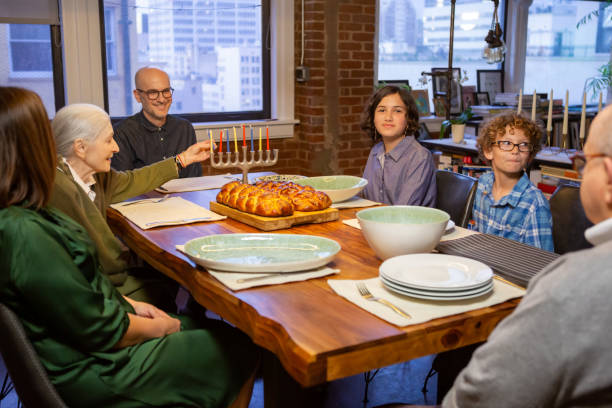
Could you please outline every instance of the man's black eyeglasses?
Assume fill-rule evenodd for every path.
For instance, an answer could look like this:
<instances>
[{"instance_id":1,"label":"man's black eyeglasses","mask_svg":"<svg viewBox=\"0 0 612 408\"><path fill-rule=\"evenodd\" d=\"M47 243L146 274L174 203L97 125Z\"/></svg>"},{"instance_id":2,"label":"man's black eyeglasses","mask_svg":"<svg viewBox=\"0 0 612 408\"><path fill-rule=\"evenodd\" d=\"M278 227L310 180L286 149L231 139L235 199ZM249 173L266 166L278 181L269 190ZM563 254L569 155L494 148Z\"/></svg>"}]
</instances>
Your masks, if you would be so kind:
<instances>
[{"instance_id":1,"label":"man's black eyeglasses","mask_svg":"<svg viewBox=\"0 0 612 408\"><path fill-rule=\"evenodd\" d=\"M577 153L570 158L571 162L572 160L572 165L575 171L582 177L585 166L587 162L587 159L601 157L605 157L608 155L601 153L587 154L581 153Z\"/></svg>"},{"instance_id":2,"label":"man's black eyeglasses","mask_svg":"<svg viewBox=\"0 0 612 408\"><path fill-rule=\"evenodd\" d=\"M174 90L172 87L161 90L157 90L151 89L152 90L147 90L135 89L139 92L144 93L146 94L148 99L151 100L155 100L159 97L160 93L166 98L168 99L172 97Z\"/></svg>"}]
</instances>

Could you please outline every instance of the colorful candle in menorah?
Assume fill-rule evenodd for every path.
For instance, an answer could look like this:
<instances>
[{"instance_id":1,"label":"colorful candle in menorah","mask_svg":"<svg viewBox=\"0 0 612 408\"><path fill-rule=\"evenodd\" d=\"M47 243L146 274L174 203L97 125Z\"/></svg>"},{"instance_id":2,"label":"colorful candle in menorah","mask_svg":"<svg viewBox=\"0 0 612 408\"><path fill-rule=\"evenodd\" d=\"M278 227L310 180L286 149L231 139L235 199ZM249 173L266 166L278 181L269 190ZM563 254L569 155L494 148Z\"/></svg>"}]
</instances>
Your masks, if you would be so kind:
<instances>
[{"instance_id":1,"label":"colorful candle in menorah","mask_svg":"<svg viewBox=\"0 0 612 408\"><path fill-rule=\"evenodd\" d=\"M261 138L259 146L260 148L257 152L253 150L247 151L245 131L243 131L243 145L240 153L236 144L234 152L229 151L225 152L221 151L211 153L210 162L212 167L217 169L240 168L242 171L242 183L248 183L248 172L253 167L268 167L277 164L279 149L269 150L269 142L267 139L267 145L268 149L264 151L261 148Z\"/></svg>"}]
</instances>

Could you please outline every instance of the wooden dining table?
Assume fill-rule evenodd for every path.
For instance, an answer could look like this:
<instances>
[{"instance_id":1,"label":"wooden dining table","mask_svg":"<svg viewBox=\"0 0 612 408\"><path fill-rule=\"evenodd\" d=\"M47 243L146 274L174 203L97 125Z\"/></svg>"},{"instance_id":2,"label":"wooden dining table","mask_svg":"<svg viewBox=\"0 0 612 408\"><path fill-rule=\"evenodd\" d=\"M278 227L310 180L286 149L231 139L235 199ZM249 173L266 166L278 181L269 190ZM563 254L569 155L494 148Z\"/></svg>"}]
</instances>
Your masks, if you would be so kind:
<instances>
[{"instance_id":1,"label":"wooden dining table","mask_svg":"<svg viewBox=\"0 0 612 408\"><path fill-rule=\"evenodd\" d=\"M514 310L520 300L514 299L500 304L405 327L399 327L382 320L336 294L327 283L327 279L364 279L376 277L381 263L367 243L360 230L344 224L342 220L354 218L358 209L341 209L338 220L324 223L300 225L273 232L279 234L307 234L333 239L340 244L341 250L328 266L340 270L339 274L304 281L255 287L233 292L175 248L194 238L213 234L256 233L261 231L232 219L142 230L115 210L108 209L108 222L115 234L140 257L155 268L183 285L199 303L248 335L255 344L268 351L273 358L264 371L264 398L266 407L297 406L296 393L305 392L316 385L386 366L484 341L499 322ZM204 190L172 194L208 208L219 190ZM155 191L145 195L149 197L160 196Z\"/></svg>"}]
</instances>

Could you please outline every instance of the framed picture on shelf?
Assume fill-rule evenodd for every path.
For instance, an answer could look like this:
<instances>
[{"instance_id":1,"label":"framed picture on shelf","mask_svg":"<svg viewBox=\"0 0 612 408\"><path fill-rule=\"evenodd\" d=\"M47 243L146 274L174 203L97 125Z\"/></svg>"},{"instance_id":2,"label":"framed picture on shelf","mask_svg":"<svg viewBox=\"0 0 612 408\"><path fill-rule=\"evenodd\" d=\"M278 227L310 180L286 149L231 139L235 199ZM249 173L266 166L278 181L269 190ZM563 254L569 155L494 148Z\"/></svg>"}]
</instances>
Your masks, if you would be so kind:
<instances>
[{"instance_id":1,"label":"framed picture on shelf","mask_svg":"<svg viewBox=\"0 0 612 408\"><path fill-rule=\"evenodd\" d=\"M446 113L447 109L446 107L447 103L446 98L443 96L438 96L433 99L434 106L434 110L435 116L442 117L446 117Z\"/></svg>"},{"instance_id":2,"label":"framed picture on shelf","mask_svg":"<svg viewBox=\"0 0 612 408\"><path fill-rule=\"evenodd\" d=\"M464 110L471 106L475 104L475 99L476 87L474 86L463 86L461 87L462 91L462 102L463 108Z\"/></svg>"},{"instance_id":3,"label":"framed picture on shelf","mask_svg":"<svg viewBox=\"0 0 612 408\"><path fill-rule=\"evenodd\" d=\"M478 105L490 105L490 101L488 92L476 92L475 95L475 104Z\"/></svg>"},{"instance_id":4,"label":"framed picture on shelf","mask_svg":"<svg viewBox=\"0 0 612 408\"><path fill-rule=\"evenodd\" d=\"M489 100L492 104L495 100L495 96L499 93L504 92L503 75L503 70L477 70L477 86L478 92L487 92L489 95Z\"/></svg>"},{"instance_id":5,"label":"framed picture on shelf","mask_svg":"<svg viewBox=\"0 0 612 408\"><path fill-rule=\"evenodd\" d=\"M461 113L462 108L461 107L462 101L460 79L460 68L452 68L452 78L450 86L450 114L456 114ZM448 80L447 76L443 75L434 75L432 79L432 89L435 97L446 95L449 91ZM443 73L448 71L448 68L432 68L432 73Z\"/></svg>"},{"instance_id":6,"label":"framed picture on shelf","mask_svg":"<svg viewBox=\"0 0 612 408\"><path fill-rule=\"evenodd\" d=\"M431 139L431 136L429 132L425 123L420 123L420 126L418 132L418 136L417 140L424 140Z\"/></svg>"},{"instance_id":7,"label":"framed picture on shelf","mask_svg":"<svg viewBox=\"0 0 612 408\"><path fill-rule=\"evenodd\" d=\"M419 115L420 116L430 116L431 114L429 103L429 97L427 89L423 89L419 90L412 90L411 93L412 96L415 101Z\"/></svg>"}]
</instances>

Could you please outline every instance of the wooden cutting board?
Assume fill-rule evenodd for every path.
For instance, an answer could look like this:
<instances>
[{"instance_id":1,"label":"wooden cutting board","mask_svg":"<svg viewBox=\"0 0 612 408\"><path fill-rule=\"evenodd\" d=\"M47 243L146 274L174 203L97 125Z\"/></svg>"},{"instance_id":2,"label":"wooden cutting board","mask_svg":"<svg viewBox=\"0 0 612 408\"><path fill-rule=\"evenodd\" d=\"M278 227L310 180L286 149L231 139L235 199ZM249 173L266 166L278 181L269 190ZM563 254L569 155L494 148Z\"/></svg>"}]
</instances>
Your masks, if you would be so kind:
<instances>
[{"instance_id":1,"label":"wooden cutting board","mask_svg":"<svg viewBox=\"0 0 612 408\"><path fill-rule=\"evenodd\" d=\"M302 212L296 211L292 216L276 217L266 217L244 212L216 202L210 202L210 210L222 215L225 215L231 218L264 231L269 231L289 228L294 225L309 223L320 223L339 219L339 210L334 208L329 208L320 211L306 212Z\"/></svg>"}]
</instances>

